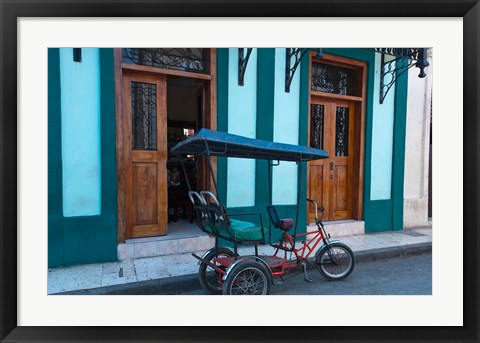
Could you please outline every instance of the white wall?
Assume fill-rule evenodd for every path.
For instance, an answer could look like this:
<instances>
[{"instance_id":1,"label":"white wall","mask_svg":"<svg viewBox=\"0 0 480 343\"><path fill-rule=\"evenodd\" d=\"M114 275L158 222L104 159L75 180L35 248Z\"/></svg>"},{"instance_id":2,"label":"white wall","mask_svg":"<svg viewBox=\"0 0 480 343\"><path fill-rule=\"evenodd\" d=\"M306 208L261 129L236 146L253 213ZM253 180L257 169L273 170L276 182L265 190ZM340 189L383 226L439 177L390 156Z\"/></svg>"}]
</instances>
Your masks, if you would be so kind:
<instances>
[{"instance_id":1,"label":"white wall","mask_svg":"<svg viewBox=\"0 0 480 343\"><path fill-rule=\"evenodd\" d=\"M428 225L428 182L429 160L430 118L430 106L433 72L433 62L430 55L429 60L430 66L425 69L427 76L421 80L418 76L420 70L414 67L409 70L406 135L405 160L404 197L404 227L415 227Z\"/></svg>"},{"instance_id":2,"label":"white wall","mask_svg":"<svg viewBox=\"0 0 480 343\"><path fill-rule=\"evenodd\" d=\"M63 212L65 217L76 216L99 215L101 210L100 129L100 72L99 49L93 48L82 48L82 62L73 62L73 48L60 48L60 54L61 108L62 165L63 179Z\"/></svg>"}]
</instances>

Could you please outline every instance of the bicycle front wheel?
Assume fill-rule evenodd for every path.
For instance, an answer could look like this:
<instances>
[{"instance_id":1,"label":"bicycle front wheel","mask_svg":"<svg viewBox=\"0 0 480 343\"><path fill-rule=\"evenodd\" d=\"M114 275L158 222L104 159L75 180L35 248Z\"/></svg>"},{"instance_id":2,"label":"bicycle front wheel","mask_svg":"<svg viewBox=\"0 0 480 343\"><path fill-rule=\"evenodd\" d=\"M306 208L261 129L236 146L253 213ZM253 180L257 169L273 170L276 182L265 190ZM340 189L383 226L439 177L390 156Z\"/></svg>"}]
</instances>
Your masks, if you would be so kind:
<instances>
[{"instance_id":1,"label":"bicycle front wheel","mask_svg":"<svg viewBox=\"0 0 480 343\"><path fill-rule=\"evenodd\" d=\"M317 255L315 260L317 268L321 275L325 277L328 280L341 280L347 278L353 271L355 263L353 251L348 246L340 242L334 242L324 247Z\"/></svg>"}]
</instances>

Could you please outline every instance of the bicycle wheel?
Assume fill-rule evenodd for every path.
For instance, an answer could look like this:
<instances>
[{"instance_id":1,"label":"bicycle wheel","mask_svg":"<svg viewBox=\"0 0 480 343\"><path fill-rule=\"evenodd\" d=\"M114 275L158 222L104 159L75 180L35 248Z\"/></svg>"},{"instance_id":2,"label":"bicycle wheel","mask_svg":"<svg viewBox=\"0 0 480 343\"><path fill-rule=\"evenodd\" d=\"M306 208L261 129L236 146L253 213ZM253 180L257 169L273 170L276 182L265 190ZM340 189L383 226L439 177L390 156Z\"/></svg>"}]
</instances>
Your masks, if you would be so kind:
<instances>
[{"instance_id":1,"label":"bicycle wheel","mask_svg":"<svg viewBox=\"0 0 480 343\"><path fill-rule=\"evenodd\" d=\"M218 293L222 292L222 284L218 281L220 281L221 276L219 271L204 263L201 263L199 269L198 275L199 281L202 287L209 292ZM228 257L235 257L234 253L230 250L225 248L220 247L217 251L213 250L204 258L219 267L220 269L225 270L226 268L217 262L215 262L215 258Z\"/></svg>"},{"instance_id":2,"label":"bicycle wheel","mask_svg":"<svg viewBox=\"0 0 480 343\"><path fill-rule=\"evenodd\" d=\"M354 255L351 249L346 245L340 242L334 242L329 245L324 247L318 253L315 260L318 271L328 280L341 280L346 278L352 273L355 264Z\"/></svg>"},{"instance_id":3,"label":"bicycle wheel","mask_svg":"<svg viewBox=\"0 0 480 343\"><path fill-rule=\"evenodd\" d=\"M235 266L234 266L229 275L224 283L222 293L225 295L266 295L270 293L271 279L269 270L260 262L252 260L247 260L241 262Z\"/></svg>"}]
</instances>

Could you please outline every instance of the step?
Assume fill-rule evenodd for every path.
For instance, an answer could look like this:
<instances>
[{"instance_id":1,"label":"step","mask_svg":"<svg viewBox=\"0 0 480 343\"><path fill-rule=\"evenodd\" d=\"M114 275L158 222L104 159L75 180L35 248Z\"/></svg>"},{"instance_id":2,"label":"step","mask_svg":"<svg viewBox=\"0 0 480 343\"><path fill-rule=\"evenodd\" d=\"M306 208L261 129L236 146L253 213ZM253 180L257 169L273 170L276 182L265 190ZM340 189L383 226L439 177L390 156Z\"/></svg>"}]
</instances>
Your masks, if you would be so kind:
<instances>
[{"instance_id":1,"label":"step","mask_svg":"<svg viewBox=\"0 0 480 343\"><path fill-rule=\"evenodd\" d=\"M158 237L148 238L144 238L133 240L127 240L127 242L118 244L117 249L117 256L120 261L132 259L180 254L207 250L214 246L215 242L214 238L209 236L205 233L198 234L200 235L180 238L164 239L158 239Z\"/></svg>"},{"instance_id":2,"label":"step","mask_svg":"<svg viewBox=\"0 0 480 343\"><path fill-rule=\"evenodd\" d=\"M324 222L324 226L326 231L332 238L344 236L359 235L365 233L365 222L360 220L340 220L338 221L330 221ZM317 226L313 224L309 224L307 227L307 231L309 232L317 230Z\"/></svg>"},{"instance_id":3,"label":"step","mask_svg":"<svg viewBox=\"0 0 480 343\"><path fill-rule=\"evenodd\" d=\"M186 230L182 233L177 233L164 236L145 238L130 239L125 242L117 245L117 256L120 261L132 259L180 254L193 252L206 251L213 247L215 243L215 239L199 229L194 229ZM324 223L326 231L330 234L332 238L351 235L364 234L364 221L350 220L344 220L340 221L330 221ZM308 225L306 229L310 232L316 230L316 225Z\"/></svg>"}]
</instances>

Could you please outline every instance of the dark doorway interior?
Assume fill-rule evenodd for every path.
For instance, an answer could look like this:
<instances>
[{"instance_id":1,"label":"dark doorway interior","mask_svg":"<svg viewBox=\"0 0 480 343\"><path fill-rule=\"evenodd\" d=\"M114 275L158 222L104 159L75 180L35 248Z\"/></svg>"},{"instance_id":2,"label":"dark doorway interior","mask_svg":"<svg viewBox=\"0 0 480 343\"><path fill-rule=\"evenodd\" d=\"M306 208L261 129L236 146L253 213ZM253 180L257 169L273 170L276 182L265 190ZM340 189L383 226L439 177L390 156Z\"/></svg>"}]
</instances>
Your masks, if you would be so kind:
<instances>
[{"instance_id":1,"label":"dark doorway interior","mask_svg":"<svg viewBox=\"0 0 480 343\"><path fill-rule=\"evenodd\" d=\"M188 185L185 179L178 157L170 154L170 150L179 142L198 131L202 127L202 123L204 108L204 85L202 81L194 79L182 77L168 77L167 84L167 126L168 156L167 163L168 189L169 223L187 220L191 223L195 220L192 206L188 197ZM188 180L192 189L197 189L198 181L202 179L201 170L198 161L193 157L188 156L185 164Z\"/></svg>"}]
</instances>

